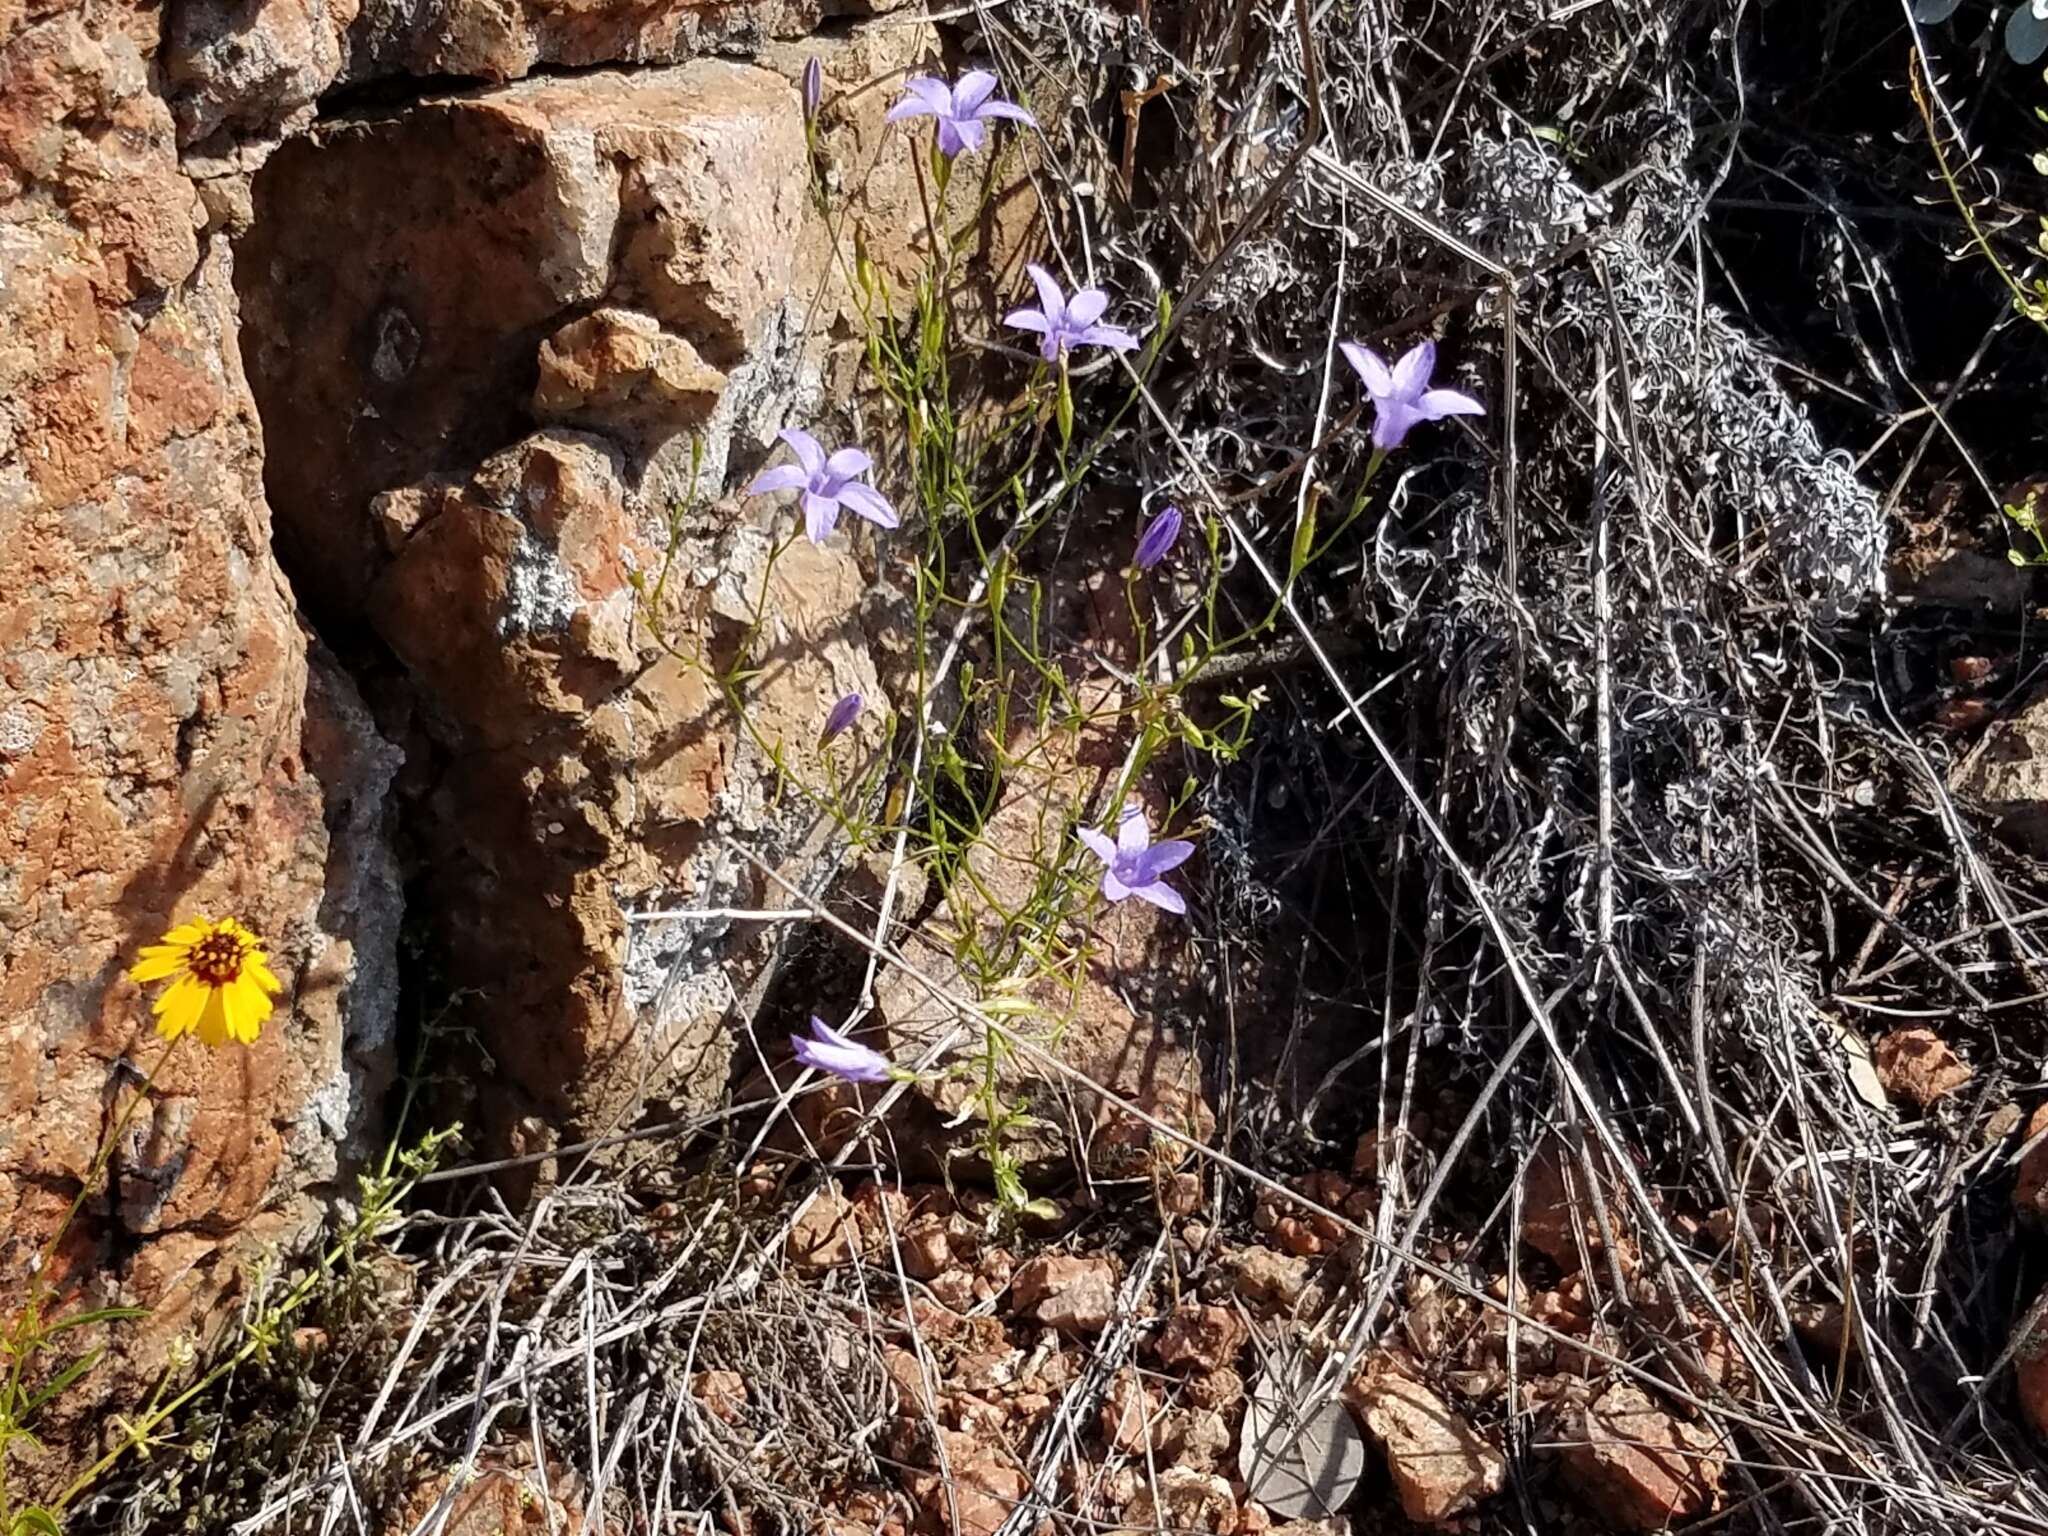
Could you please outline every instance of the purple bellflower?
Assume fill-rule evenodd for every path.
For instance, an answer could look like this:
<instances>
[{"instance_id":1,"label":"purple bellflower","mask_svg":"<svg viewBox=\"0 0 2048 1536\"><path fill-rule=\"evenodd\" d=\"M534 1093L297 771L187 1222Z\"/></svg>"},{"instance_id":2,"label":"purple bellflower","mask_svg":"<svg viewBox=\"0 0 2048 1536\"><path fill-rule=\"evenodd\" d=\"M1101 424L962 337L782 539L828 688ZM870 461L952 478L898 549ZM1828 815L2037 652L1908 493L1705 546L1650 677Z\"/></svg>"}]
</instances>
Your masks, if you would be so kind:
<instances>
[{"instance_id":1,"label":"purple bellflower","mask_svg":"<svg viewBox=\"0 0 2048 1536\"><path fill-rule=\"evenodd\" d=\"M1436 356L1435 344L1427 339L1408 351L1390 368L1380 356L1364 346L1346 341L1339 348L1362 380L1376 411L1371 441L1378 450L1387 451L1400 447L1412 427L1454 415L1484 415L1484 407L1475 399L1459 391L1429 387Z\"/></svg>"},{"instance_id":2,"label":"purple bellflower","mask_svg":"<svg viewBox=\"0 0 2048 1536\"><path fill-rule=\"evenodd\" d=\"M1113 903L1135 896L1170 913L1185 914L1185 899L1160 878L1187 860L1194 853L1194 843L1175 839L1151 845L1149 827L1141 807L1127 804L1120 819L1115 840L1092 828L1077 828L1078 838L1106 865L1101 884L1103 895Z\"/></svg>"},{"instance_id":3,"label":"purple bellflower","mask_svg":"<svg viewBox=\"0 0 2048 1536\"><path fill-rule=\"evenodd\" d=\"M804 120L807 126L815 123L822 106L824 86L821 59L812 55L802 68L800 90Z\"/></svg>"},{"instance_id":4,"label":"purple bellflower","mask_svg":"<svg viewBox=\"0 0 2048 1536\"><path fill-rule=\"evenodd\" d=\"M797 428L786 428L778 435L796 454L799 464L779 466L764 471L746 488L749 495L800 489L807 534L814 543L822 543L831 534L842 507L883 528L897 528L899 519L890 504L877 491L856 479L873 468L870 456L858 447L845 447L827 455L815 438Z\"/></svg>"},{"instance_id":5,"label":"purple bellflower","mask_svg":"<svg viewBox=\"0 0 2048 1536\"><path fill-rule=\"evenodd\" d=\"M852 692L838 699L829 712L820 736L820 746L829 743L850 728L862 712L864 700L860 692Z\"/></svg>"},{"instance_id":6,"label":"purple bellflower","mask_svg":"<svg viewBox=\"0 0 2048 1536\"><path fill-rule=\"evenodd\" d=\"M964 151L979 151L983 145L990 119L1007 119L1035 127L1037 122L1027 110L993 95L998 78L986 70L970 70L951 85L932 76L913 77L905 82L905 96L886 113L888 122L931 115L937 122L937 147L950 160Z\"/></svg>"},{"instance_id":7,"label":"purple bellflower","mask_svg":"<svg viewBox=\"0 0 2048 1536\"><path fill-rule=\"evenodd\" d=\"M1171 551L1177 542L1183 528L1183 516L1178 507L1170 504L1153 518L1141 535L1134 556L1134 563L1140 570L1150 570L1159 564Z\"/></svg>"},{"instance_id":8,"label":"purple bellflower","mask_svg":"<svg viewBox=\"0 0 2048 1536\"><path fill-rule=\"evenodd\" d=\"M810 1037L793 1034L790 1038L799 1064L857 1083L875 1083L889 1080L895 1074L892 1065L885 1056L848 1038L815 1016L810 1017Z\"/></svg>"},{"instance_id":9,"label":"purple bellflower","mask_svg":"<svg viewBox=\"0 0 2048 1536\"><path fill-rule=\"evenodd\" d=\"M1070 299L1062 295L1058 283L1048 271L1035 263L1026 266L1039 292L1041 308L1016 310L1003 319L1006 326L1042 334L1040 353L1047 363L1057 363L1062 350L1082 346L1105 346L1122 353L1138 347L1137 339L1127 330L1098 323L1109 306L1108 295L1100 289L1086 288L1077 290Z\"/></svg>"}]
</instances>

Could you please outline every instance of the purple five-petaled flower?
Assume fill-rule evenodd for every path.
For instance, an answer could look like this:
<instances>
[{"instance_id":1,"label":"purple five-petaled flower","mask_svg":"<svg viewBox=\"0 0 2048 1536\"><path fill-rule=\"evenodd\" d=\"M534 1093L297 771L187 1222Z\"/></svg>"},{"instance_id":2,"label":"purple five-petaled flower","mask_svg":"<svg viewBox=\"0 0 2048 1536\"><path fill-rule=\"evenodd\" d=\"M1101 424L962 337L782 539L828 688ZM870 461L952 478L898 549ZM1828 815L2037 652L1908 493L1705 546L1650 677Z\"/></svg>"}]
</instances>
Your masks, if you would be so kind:
<instances>
[{"instance_id":1,"label":"purple five-petaled flower","mask_svg":"<svg viewBox=\"0 0 2048 1536\"><path fill-rule=\"evenodd\" d=\"M1092 828L1077 828L1079 839L1106 865L1101 884L1103 895L1113 903L1135 896L1175 915L1186 912L1185 898L1163 882L1163 875L1186 861L1195 852L1192 841L1170 840L1155 844L1150 843L1150 830L1141 807L1127 804L1119 821L1115 840Z\"/></svg>"},{"instance_id":2,"label":"purple five-petaled flower","mask_svg":"<svg viewBox=\"0 0 2048 1536\"><path fill-rule=\"evenodd\" d=\"M1134 556L1134 563L1140 570L1149 570L1158 565L1173 548L1182 531L1183 517L1178 507L1170 504L1153 518L1141 535Z\"/></svg>"},{"instance_id":3,"label":"purple five-petaled flower","mask_svg":"<svg viewBox=\"0 0 2048 1536\"><path fill-rule=\"evenodd\" d=\"M951 85L934 77L914 77L905 82L905 96L886 113L889 122L930 115L936 119L938 148L949 160L964 151L979 151L983 145L989 119L1007 119L1035 127L1035 120L1027 110L993 95L998 78L986 70L970 70Z\"/></svg>"},{"instance_id":4,"label":"purple five-petaled flower","mask_svg":"<svg viewBox=\"0 0 2048 1536\"><path fill-rule=\"evenodd\" d=\"M834 1075L851 1082L874 1083L889 1080L893 1074L891 1063L880 1053L855 1042L814 1015L809 1020L811 1033L809 1037L794 1035L790 1037L798 1063Z\"/></svg>"},{"instance_id":5,"label":"purple five-petaled flower","mask_svg":"<svg viewBox=\"0 0 2048 1536\"><path fill-rule=\"evenodd\" d=\"M1108 347L1120 352L1132 350L1139 344L1130 331L1098 323L1109 306L1108 295L1100 289L1086 288L1077 290L1070 299L1062 295L1058 283L1046 269L1034 263L1026 268L1039 292L1041 308L1016 310L1003 319L1007 326L1041 334L1040 353L1047 363L1056 363L1063 349L1091 345Z\"/></svg>"},{"instance_id":6,"label":"purple five-petaled flower","mask_svg":"<svg viewBox=\"0 0 2048 1536\"><path fill-rule=\"evenodd\" d=\"M817 440L799 429L786 428L778 435L796 454L799 464L779 466L764 471L746 488L749 495L800 489L807 534L816 543L822 543L832 531L842 507L886 529L898 526L898 517L889 503L875 489L857 480L873 467L869 454L856 447L845 447L827 455Z\"/></svg>"},{"instance_id":7,"label":"purple five-petaled flower","mask_svg":"<svg viewBox=\"0 0 2048 1536\"><path fill-rule=\"evenodd\" d=\"M1358 343L1342 342L1340 350L1362 380L1376 410L1372 436L1374 447L1385 452L1399 447L1414 425L1455 415L1483 415L1484 407L1475 399L1457 390L1430 388L1436 355L1435 343L1425 340L1408 351L1390 368L1378 354Z\"/></svg>"},{"instance_id":8,"label":"purple five-petaled flower","mask_svg":"<svg viewBox=\"0 0 2048 1536\"><path fill-rule=\"evenodd\" d=\"M829 712L820 736L820 746L829 743L850 728L863 709L863 696L858 692L852 692L837 700Z\"/></svg>"}]
</instances>

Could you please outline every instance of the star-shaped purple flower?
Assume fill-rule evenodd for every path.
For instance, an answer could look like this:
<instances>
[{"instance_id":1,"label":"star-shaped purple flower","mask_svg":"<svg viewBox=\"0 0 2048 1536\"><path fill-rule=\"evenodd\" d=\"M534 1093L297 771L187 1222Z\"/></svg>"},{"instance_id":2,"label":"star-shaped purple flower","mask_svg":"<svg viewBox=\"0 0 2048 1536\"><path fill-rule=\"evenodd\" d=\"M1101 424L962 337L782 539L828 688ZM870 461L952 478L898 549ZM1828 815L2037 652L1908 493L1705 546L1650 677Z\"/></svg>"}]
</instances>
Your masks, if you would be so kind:
<instances>
[{"instance_id":1,"label":"star-shaped purple flower","mask_svg":"<svg viewBox=\"0 0 2048 1536\"><path fill-rule=\"evenodd\" d=\"M888 1081L895 1074L892 1065L885 1056L848 1038L814 1015L809 1020L811 1037L795 1035L790 1037L798 1062L803 1066L816 1069L852 1082L871 1083Z\"/></svg>"},{"instance_id":2,"label":"star-shaped purple flower","mask_svg":"<svg viewBox=\"0 0 2048 1536\"><path fill-rule=\"evenodd\" d=\"M857 447L845 447L827 455L815 438L797 428L786 428L778 435L795 452L800 464L774 467L763 472L746 488L749 496L787 490L800 490L808 537L820 544L830 535L842 507L888 530L898 526L898 517L887 500L871 487L857 480L872 468L871 456Z\"/></svg>"},{"instance_id":3,"label":"star-shaped purple flower","mask_svg":"<svg viewBox=\"0 0 2048 1536\"><path fill-rule=\"evenodd\" d=\"M1103 895L1113 903L1135 896L1173 914L1185 914L1186 900L1160 877L1186 861L1194 852L1193 842L1174 839L1151 845L1149 827L1141 807L1131 803L1122 812L1114 842L1105 834L1092 828L1077 828L1078 838L1106 865L1101 884Z\"/></svg>"},{"instance_id":4,"label":"star-shaped purple flower","mask_svg":"<svg viewBox=\"0 0 2048 1536\"><path fill-rule=\"evenodd\" d=\"M905 96L888 111L886 119L893 122L926 115L937 119L937 143L941 152L950 159L965 151L979 151L984 144L989 119L1007 119L1035 127L1035 119L1027 110L993 95L998 78L986 70L970 70L951 85L934 77L915 77L905 81Z\"/></svg>"},{"instance_id":5,"label":"star-shaped purple flower","mask_svg":"<svg viewBox=\"0 0 2048 1536\"><path fill-rule=\"evenodd\" d=\"M1016 310L1003 319L1007 326L1041 334L1040 352L1047 363L1056 363L1063 348L1105 346L1122 353L1138 347L1137 339L1126 329L1098 324L1110 301L1104 291L1087 287L1076 291L1070 299L1064 296L1052 274L1037 264L1026 265L1040 295L1041 308Z\"/></svg>"},{"instance_id":6,"label":"star-shaped purple flower","mask_svg":"<svg viewBox=\"0 0 2048 1536\"><path fill-rule=\"evenodd\" d=\"M1346 342L1339 345L1343 355L1360 376L1376 410L1372 438L1375 447L1385 452L1399 447L1414 425L1455 415L1484 415L1484 407L1475 399L1459 391L1429 387L1437 352L1434 343L1425 339L1406 353L1390 368L1378 354L1359 344Z\"/></svg>"}]
</instances>

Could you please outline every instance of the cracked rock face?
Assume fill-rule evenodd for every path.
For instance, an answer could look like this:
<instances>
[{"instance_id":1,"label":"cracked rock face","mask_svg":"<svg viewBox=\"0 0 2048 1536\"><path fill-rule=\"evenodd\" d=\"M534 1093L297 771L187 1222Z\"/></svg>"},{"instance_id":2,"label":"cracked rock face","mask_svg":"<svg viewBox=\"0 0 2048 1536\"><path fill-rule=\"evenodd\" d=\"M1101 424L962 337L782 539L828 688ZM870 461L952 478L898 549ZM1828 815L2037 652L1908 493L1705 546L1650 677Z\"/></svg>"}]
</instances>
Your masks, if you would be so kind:
<instances>
[{"instance_id":1,"label":"cracked rock face","mask_svg":"<svg viewBox=\"0 0 2048 1536\"><path fill-rule=\"evenodd\" d=\"M687 1110L709 1107L725 1089L739 1004L766 940L716 919L647 918L649 912L783 903L756 859L803 880L830 866L834 825L776 781L775 756L809 783L824 781L816 743L834 700L857 690L875 706L841 754L878 744L887 707L870 652L869 577L844 531L823 547L789 542L790 509L718 494L773 450L773 431L791 419L816 424L858 342L819 224L798 98L784 74L723 59L535 80L335 119L280 149L256 177L239 278L252 380L274 452L266 474L287 567L322 621L373 632L404 672L384 697L411 759L405 813L422 902L489 1069L488 1089L455 1109L490 1154L525 1156L611 1129L653 1094ZM744 730L715 682L756 628ZM643 598L666 568L658 618ZM845 45L872 68L871 46Z\"/></svg>"},{"instance_id":2,"label":"cracked rock face","mask_svg":"<svg viewBox=\"0 0 2048 1536\"><path fill-rule=\"evenodd\" d=\"M158 1372L169 1344L218 1322L245 1266L319 1224L329 1191L350 1188L390 1071L399 893L383 817L398 754L375 730L349 679L309 642L271 550L259 428L239 357L230 249L204 232L202 206L177 157L170 114L149 85L157 13L88 4L0 12L0 520L7 598L0 608L0 1277L0 1313L13 1307L30 1258L49 1241L137 1077L157 1055L146 996L122 977L137 948L189 913L236 914L265 936L287 993L256 1046L216 1058L188 1041L156 1078L156 1100L116 1149L109 1195L88 1202L58 1256L57 1282L84 1306L134 1303L152 1312L105 1339L113 1355L37 1426L52 1447Z\"/></svg>"},{"instance_id":3,"label":"cracked rock face","mask_svg":"<svg viewBox=\"0 0 2048 1536\"><path fill-rule=\"evenodd\" d=\"M521 79L543 67L659 66L709 54L756 50L770 38L804 38L828 17L870 15L898 8L899 0L601 0L191 0L172 9L163 54L168 97L182 143L206 157L247 157L305 128L328 89L404 76L504 82Z\"/></svg>"}]
</instances>

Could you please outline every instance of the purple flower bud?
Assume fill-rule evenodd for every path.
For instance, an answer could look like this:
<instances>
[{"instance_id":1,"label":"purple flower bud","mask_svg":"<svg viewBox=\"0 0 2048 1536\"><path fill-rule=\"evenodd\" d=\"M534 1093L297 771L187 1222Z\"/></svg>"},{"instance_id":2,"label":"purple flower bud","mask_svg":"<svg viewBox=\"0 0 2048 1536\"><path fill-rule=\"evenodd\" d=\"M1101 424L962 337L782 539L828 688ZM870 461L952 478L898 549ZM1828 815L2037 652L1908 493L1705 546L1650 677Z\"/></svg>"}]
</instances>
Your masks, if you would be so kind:
<instances>
[{"instance_id":1,"label":"purple flower bud","mask_svg":"<svg viewBox=\"0 0 2048 1536\"><path fill-rule=\"evenodd\" d=\"M1136 547L1134 562L1140 570L1150 570L1160 563L1172 550L1182 532L1183 516L1178 507L1168 504L1146 527Z\"/></svg>"},{"instance_id":2,"label":"purple flower bud","mask_svg":"<svg viewBox=\"0 0 2048 1536\"><path fill-rule=\"evenodd\" d=\"M800 1065L831 1074L851 1082L876 1083L887 1081L892 1076L891 1064L885 1056L852 1040L814 1015L810 1020L810 1037L792 1035L790 1039Z\"/></svg>"},{"instance_id":3,"label":"purple flower bud","mask_svg":"<svg viewBox=\"0 0 2048 1536\"><path fill-rule=\"evenodd\" d=\"M813 55L804 65L801 78L801 91L804 118L807 124L815 122L822 106L823 94L823 78L821 60Z\"/></svg>"},{"instance_id":4,"label":"purple flower bud","mask_svg":"<svg viewBox=\"0 0 2048 1536\"><path fill-rule=\"evenodd\" d=\"M820 745L829 743L847 730L859 716L863 708L863 696L858 692L852 692L836 701L829 713L820 736Z\"/></svg>"}]
</instances>

